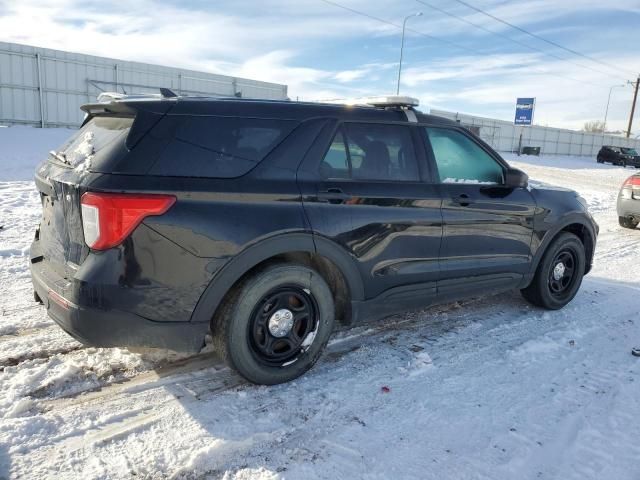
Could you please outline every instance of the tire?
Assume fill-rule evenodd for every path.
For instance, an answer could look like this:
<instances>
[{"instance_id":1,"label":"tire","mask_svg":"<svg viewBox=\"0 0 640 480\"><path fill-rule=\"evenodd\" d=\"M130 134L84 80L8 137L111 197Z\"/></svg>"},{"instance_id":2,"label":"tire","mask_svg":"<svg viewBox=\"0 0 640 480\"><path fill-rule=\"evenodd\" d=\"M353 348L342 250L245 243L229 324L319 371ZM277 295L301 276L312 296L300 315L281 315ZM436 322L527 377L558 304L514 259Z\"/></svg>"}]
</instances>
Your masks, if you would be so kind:
<instances>
[{"instance_id":1,"label":"tire","mask_svg":"<svg viewBox=\"0 0 640 480\"><path fill-rule=\"evenodd\" d=\"M637 227L640 222L636 221L629 217L625 217L619 216L619 225L624 228L633 229Z\"/></svg>"},{"instance_id":2,"label":"tire","mask_svg":"<svg viewBox=\"0 0 640 480\"><path fill-rule=\"evenodd\" d=\"M524 298L534 305L551 310L557 310L569 303L575 296L580 287L585 270L586 258L584 246L578 237L572 233L561 232L547 248L540 262L533 280L530 285L521 291ZM563 267L557 267L561 263ZM568 276L568 270L572 271Z\"/></svg>"},{"instance_id":3,"label":"tire","mask_svg":"<svg viewBox=\"0 0 640 480\"><path fill-rule=\"evenodd\" d=\"M320 274L308 267L296 264L276 264L260 271L243 281L229 294L217 316L213 330L214 336L214 346L230 367L252 383L270 385L288 382L300 376L314 365L327 343L333 329L335 313L333 297L329 287ZM284 311L279 317L275 313Z\"/></svg>"},{"instance_id":4,"label":"tire","mask_svg":"<svg viewBox=\"0 0 640 480\"><path fill-rule=\"evenodd\" d=\"M597 163L600 163L601 164L605 162L600 158L602 157L597 157Z\"/></svg>"}]
</instances>

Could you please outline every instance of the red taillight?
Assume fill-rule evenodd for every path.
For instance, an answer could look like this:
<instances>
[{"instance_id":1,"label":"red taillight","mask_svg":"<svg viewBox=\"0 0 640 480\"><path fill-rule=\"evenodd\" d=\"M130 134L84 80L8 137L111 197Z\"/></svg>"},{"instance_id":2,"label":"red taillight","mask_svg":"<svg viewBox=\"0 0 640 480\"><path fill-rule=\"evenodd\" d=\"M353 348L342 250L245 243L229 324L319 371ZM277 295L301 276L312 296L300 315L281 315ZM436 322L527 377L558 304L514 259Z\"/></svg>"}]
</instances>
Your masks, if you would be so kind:
<instances>
[{"instance_id":1,"label":"red taillight","mask_svg":"<svg viewBox=\"0 0 640 480\"><path fill-rule=\"evenodd\" d=\"M121 194L88 192L81 197L81 204L83 227L85 241L90 248L97 250L109 249L122 243L127 237L142 221L145 217L155 215L162 215L175 203L176 197L169 195L141 194Z\"/></svg>"},{"instance_id":2,"label":"red taillight","mask_svg":"<svg viewBox=\"0 0 640 480\"><path fill-rule=\"evenodd\" d=\"M629 187L627 186L634 187L640 187L640 176L632 176L627 179L623 185L623 187Z\"/></svg>"}]
</instances>

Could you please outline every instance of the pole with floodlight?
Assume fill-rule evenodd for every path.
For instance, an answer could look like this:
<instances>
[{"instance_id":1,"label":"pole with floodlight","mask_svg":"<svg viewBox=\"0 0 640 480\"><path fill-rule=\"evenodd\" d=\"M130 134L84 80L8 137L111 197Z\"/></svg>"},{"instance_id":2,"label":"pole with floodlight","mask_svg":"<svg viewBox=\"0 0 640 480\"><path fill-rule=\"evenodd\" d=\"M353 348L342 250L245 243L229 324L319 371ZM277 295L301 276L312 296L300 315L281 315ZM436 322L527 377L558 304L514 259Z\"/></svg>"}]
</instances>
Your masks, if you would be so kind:
<instances>
[{"instance_id":1,"label":"pole with floodlight","mask_svg":"<svg viewBox=\"0 0 640 480\"><path fill-rule=\"evenodd\" d=\"M621 84L623 85L614 85L610 87L610 89L606 108L605 113L603 125L603 133L607 132L606 131L606 126L608 114L609 107L613 89L616 88L622 88L626 86L627 85Z\"/></svg>"},{"instance_id":2,"label":"pole with floodlight","mask_svg":"<svg viewBox=\"0 0 640 480\"><path fill-rule=\"evenodd\" d=\"M404 18L402 30L402 36L401 43L400 56L398 72L397 87L396 94L399 95L400 87L401 75L403 56L404 41L405 35L406 23L409 18L422 16L423 14L422 12L418 12L407 16Z\"/></svg>"}]
</instances>

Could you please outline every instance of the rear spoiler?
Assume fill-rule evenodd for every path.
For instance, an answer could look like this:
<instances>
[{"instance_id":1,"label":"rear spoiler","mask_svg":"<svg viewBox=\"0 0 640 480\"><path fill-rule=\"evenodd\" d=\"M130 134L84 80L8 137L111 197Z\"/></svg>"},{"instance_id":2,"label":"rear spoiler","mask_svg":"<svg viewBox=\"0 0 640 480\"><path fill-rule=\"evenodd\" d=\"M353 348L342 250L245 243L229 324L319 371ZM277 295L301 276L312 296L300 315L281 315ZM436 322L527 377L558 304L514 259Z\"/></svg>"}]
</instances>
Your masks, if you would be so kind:
<instances>
[{"instance_id":1,"label":"rear spoiler","mask_svg":"<svg viewBox=\"0 0 640 480\"><path fill-rule=\"evenodd\" d=\"M122 102L111 102L109 103L99 103L85 104L80 107L87 115L83 123L83 125L93 116L97 115L114 114L120 114L124 116L135 116L137 110Z\"/></svg>"}]
</instances>

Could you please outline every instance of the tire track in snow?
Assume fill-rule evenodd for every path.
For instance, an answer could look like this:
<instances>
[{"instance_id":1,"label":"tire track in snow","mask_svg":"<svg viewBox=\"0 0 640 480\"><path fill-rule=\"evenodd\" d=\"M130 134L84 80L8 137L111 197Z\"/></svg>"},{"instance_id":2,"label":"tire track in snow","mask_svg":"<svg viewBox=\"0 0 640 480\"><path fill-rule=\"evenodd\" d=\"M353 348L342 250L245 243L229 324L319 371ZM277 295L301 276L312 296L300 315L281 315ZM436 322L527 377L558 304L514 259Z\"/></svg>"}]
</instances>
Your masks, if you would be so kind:
<instances>
[{"instance_id":1,"label":"tire track in snow","mask_svg":"<svg viewBox=\"0 0 640 480\"><path fill-rule=\"evenodd\" d=\"M166 362L158 365L154 370L146 371L137 375L93 388L89 391L75 391L71 394L55 398L43 398L45 410L58 409L62 407L119 401L120 396L165 387L179 383L185 388L189 388L196 397L200 393L227 390L246 383L234 374L228 375L229 369L214 353L206 353L172 362ZM323 361L334 362L381 334L413 329L424 324L425 313L433 317L462 309L467 305L478 302L481 298L476 298L465 301L434 307L432 309L413 312L403 317L391 317L378 321L371 325L348 328L334 333L322 357ZM442 332L457 328L456 324L446 327L446 321L433 322L433 327ZM209 381L213 382L213 387L205 386ZM190 379L191 374L197 374L198 378ZM214 376L222 376L219 380Z\"/></svg>"},{"instance_id":2,"label":"tire track in snow","mask_svg":"<svg viewBox=\"0 0 640 480\"><path fill-rule=\"evenodd\" d=\"M47 350L43 350L31 351L17 357L11 357L11 356L0 359L0 371L4 371L6 367L16 366L23 362L36 359L45 360L57 355L64 355L85 348L87 348L79 344L72 346Z\"/></svg>"},{"instance_id":3,"label":"tire track in snow","mask_svg":"<svg viewBox=\"0 0 640 480\"><path fill-rule=\"evenodd\" d=\"M231 370L213 354L206 354L169 364L155 371L146 372L119 383L113 384L96 391L67 397L43 400L36 405L42 413L50 412L66 418L72 418L94 407L117 411L116 405L152 405L148 411L137 411L130 415L116 415L112 418L107 418L93 429L80 431L58 443L52 438L51 455L75 452L79 445L93 444L117 438L125 432L138 431L149 427L169 414L177 399L181 401L207 401L218 395L238 387L250 384ZM345 335L332 340L320 362L325 365L337 362L363 347L386 343L384 336L393 330L395 336L417 329L423 329L422 337L431 335L431 332L450 333L472 322L465 316L459 321L447 325L448 319L437 320L431 324L426 324L422 312L409 318L393 318L380 322L372 327L361 328L358 332L344 331ZM441 306L439 313L445 313L452 310L461 310L460 303ZM475 303L476 298L465 303Z\"/></svg>"}]
</instances>

